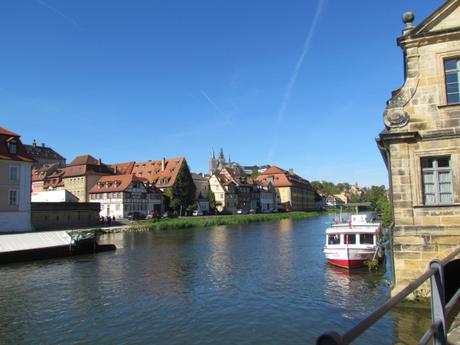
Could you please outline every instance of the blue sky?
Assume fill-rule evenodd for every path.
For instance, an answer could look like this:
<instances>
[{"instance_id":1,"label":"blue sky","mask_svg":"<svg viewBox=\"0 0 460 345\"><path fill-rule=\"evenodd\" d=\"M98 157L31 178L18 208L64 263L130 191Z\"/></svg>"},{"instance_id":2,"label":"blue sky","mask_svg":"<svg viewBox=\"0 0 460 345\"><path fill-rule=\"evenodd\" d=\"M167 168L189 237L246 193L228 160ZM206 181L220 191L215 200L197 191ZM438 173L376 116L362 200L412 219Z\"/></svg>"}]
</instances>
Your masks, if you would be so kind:
<instances>
[{"instance_id":1,"label":"blue sky","mask_svg":"<svg viewBox=\"0 0 460 345\"><path fill-rule=\"evenodd\" d=\"M362 0L291 0L287 1L213 0L123 1L117 0L6 0L0 3L1 54L0 59L0 126L20 133L24 143L44 142L70 160L80 154L90 154L108 163L185 156L193 172L206 171L211 150L223 147L232 159L243 164L270 164L292 169L307 179L355 183L362 185L387 184L387 173L374 139L383 128L382 112L391 92L402 84L402 54L395 42L403 27L401 16L407 9L414 12L418 23L440 5L443 1L397 0L376 1Z\"/></svg>"}]
</instances>

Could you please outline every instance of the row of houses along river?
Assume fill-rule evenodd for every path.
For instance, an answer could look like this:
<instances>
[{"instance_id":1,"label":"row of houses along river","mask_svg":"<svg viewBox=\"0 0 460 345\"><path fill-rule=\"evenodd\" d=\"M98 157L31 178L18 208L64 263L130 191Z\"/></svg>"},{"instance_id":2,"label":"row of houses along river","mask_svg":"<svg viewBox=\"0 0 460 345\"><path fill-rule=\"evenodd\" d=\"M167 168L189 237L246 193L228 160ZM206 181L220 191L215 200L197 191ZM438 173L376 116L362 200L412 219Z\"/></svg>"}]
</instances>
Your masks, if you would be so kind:
<instances>
[{"instance_id":1,"label":"row of houses along river","mask_svg":"<svg viewBox=\"0 0 460 345\"><path fill-rule=\"evenodd\" d=\"M317 336L327 330L345 331L388 299L389 268L383 267L378 272L370 272L366 269L350 272L329 266L323 257L324 231L331 219L330 214L303 220L287 220L238 226L223 226L171 231L123 233L101 235L100 242L115 243L119 249L113 252L47 261L0 266L0 344L61 344L65 343L102 344L313 344ZM379 344L415 343L429 324L429 310L404 307L393 311L361 337L357 343L370 344L377 338Z\"/></svg>"}]
</instances>

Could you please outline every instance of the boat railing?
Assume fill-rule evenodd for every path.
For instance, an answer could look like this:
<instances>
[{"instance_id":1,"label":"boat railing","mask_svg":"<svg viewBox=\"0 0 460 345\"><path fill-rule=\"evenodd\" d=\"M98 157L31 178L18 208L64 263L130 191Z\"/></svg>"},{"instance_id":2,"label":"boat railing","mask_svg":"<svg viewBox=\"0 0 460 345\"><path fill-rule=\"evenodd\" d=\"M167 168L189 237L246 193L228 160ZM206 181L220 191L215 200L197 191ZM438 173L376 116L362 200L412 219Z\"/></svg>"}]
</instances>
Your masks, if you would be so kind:
<instances>
[{"instance_id":1,"label":"boat railing","mask_svg":"<svg viewBox=\"0 0 460 345\"><path fill-rule=\"evenodd\" d=\"M438 260L431 261L429 265L429 269L370 315L365 319L342 335L336 332L327 332L318 337L316 341L316 345L341 345L350 344L396 305L413 292L426 281L430 278L431 300L431 308L432 322L430 328L427 330L418 343L420 345L426 345L433 337L433 344L438 345L447 345L447 320L460 298L460 286L458 286L458 277L460 274L460 259L455 259L460 253L460 246L442 261ZM446 296L449 300L446 303Z\"/></svg>"}]
</instances>

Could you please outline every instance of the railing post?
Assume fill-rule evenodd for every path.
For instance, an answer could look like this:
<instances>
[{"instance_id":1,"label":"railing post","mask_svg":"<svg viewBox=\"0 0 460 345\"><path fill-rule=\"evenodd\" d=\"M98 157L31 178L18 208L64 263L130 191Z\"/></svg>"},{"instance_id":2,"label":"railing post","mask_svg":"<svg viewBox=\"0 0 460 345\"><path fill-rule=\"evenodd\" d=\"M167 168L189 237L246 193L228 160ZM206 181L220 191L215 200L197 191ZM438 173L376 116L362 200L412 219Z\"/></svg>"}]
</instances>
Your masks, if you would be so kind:
<instances>
[{"instance_id":1,"label":"railing post","mask_svg":"<svg viewBox=\"0 0 460 345\"><path fill-rule=\"evenodd\" d=\"M432 319L432 323L435 327L434 340L433 345L446 345L447 343L446 325L445 306L444 274L443 269L442 263L438 260L434 260L430 262L430 268L434 268L436 269L435 273L431 276L430 280L431 284L431 303Z\"/></svg>"},{"instance_id":2,"label":"railing post","mask_svg":"<svg viewBox=\"0 0 460 345\"><path fill-rule=\"evenodd\" d=\"M341 336L336 332L329 332L323 334L319 337L317 338L316 345L343 345L343 341L342 336Z\"/></svg>"}]
</instances>

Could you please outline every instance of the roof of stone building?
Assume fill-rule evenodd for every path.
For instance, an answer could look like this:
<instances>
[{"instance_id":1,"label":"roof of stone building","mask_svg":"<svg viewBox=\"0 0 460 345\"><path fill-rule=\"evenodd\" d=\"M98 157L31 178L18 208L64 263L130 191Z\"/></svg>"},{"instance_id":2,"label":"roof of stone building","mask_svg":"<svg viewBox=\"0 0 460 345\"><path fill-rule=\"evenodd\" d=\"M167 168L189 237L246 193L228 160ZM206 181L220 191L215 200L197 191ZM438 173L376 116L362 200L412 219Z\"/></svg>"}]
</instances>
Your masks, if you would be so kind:
<instances>
[{"instance_id":1,"label":"roof of stone building","mask_svg":"<svg viewBox=\"0 0 460 345\"><path fill-rule=\"evenodd\" d=\"M62 169L64 172L64 177L70 177L83 176L89 174L98 174L113 175L113 170L109 166L96 159L90 155L81 155L83 156L78 156L66 167Z\"/></svg>"},{"instance_id":2,"label":"roof of stone building","mask_svg":"<svg viewBox=\"0 0 460 345\"><path fill-rule=\"evenodd\" d=\"M78 156L68 165L72 166L81 165L98 165L102 163L97 159L90 155L80 155L82 156Z\"/></svg>"},{"instance_id":3,"label":"roof of stone building","mask_svg":"<svg viewBox=\"0 0 460 345\"><path fill-rule=\"evenodd\" d=\"M58 169L52 173L45 178L43 189L62 187L64 186L63 179L62 179L64 175L64 170L62 169Z\"/></svg>"},{"instance_id":4,"label":"roof of stone building","mask_svg":"<svg viewBox=\"0 0 460 345\"><path fill-rule=\"evenodd\" d=\"M185 162L185 157L174 158L164 159L164 171L162 168L162 164L163 160L151 160L144 162L136 162L131 172L138 177L142 177L148 180L150 184L154 184L158 188L162 188L171 187L175 182L179 171Z\"/></svg>"},{"instance_id":5,"label":"roof of stone building","mask_svg":"<svg viewBox=\"0 0 460 345\"><path fill-rule=\"evenodd\" d=\"M36 162L28 153L21 141L19 135L15 133L4 128L0 127L0 160L7 160L29 162ZM15 140L16 144L16 154L11 154L8 148L8 143Z\"/></svg>"},{"instance_id":6,"label":"roof of stone building","mask_svg":"<svg viewBox=\"0 0 460 345\"><path fill-rule=\"evenodd\" d=\"M410 36L414 36L422 34L426 34L429 32L434 34L443 30L437 27L439 24L447 19L451 16L452 20L449 20L450 24L449 29L457 28L456 29L460 30L460 26L458 22L458 17L454 17L459 14L453 12L458 9L460 5L460 0L447 0L442 3L435 11L421 22L412 30L409 33Z\"/></svg>"},{"instance_id":7,"label":"roof of stone building","mask_svg":"<svg viewBox=\"0 0 460 345\"><path fill-rule=\"evenodd\" d=\"M256 180L265 184L271 181L272 185L275 187L286 187L293 186L294 184L298 184L311 185L307 180L292 172L284 170L280 168L275 166L271 166L270 168L259 174Z\"/></svg>"},{"instance_id":8,"label":"roof of stone building","mask_svg":"<svg viewBox=\"0 0 460 345\"><path fill-rule=\"evenodd\" d=\"M56 171L58 167L58 163L54 163L52 164L48 164L44 165L41 167L32 169L32 182L42 181L43 180L50 175Z\"/></svg>"},{"instance_id":9,"label":"roof of stone building","mask_svg":"<svg viewBox=\"0 0 460 345\"><path fill-rule=\"evenodd\" d=\"M109 165L113 170L115 174L120 175L131 174L135 164L134 160L130 162L122 163L118 163Z\"/></svg>"},{"instance_id":10,"label":"roof of stone building","mask_svg":"<svg viewBox=\"0 0 460 345\"><path fill-rule=\"evenodd\" d=\"M134 182L141 182L135 175L131 174L127 174L123 175L118 175L104 176L100 178L94 186L90 189L89 193L117 192L121 192L125 190Z\"/></svg>"},{"instance_id":11,"label":"roof of stone building","mask_svg":"<svg viewBox=\"0 0 460 345\"><path fill-rule=\"evenodd\" d=\"M89 193L120 192L125 191L134 182L139 182L145 185L147 179L140 178L133 174L125 174L123 175L117 175L105 176L101 177L95 185L90 189ZM145 186L146 190L153 192L160 192L157 188L149 186Z\"/></svg>"},{"instance_id":12,"label":"roof of stone building","mask_svg":"<svg viewBox=\"0 0 460 345\"><path fill-rule=\"evenodd\" d=\"M44 143L42 146L34 145L36 144L28 145L26 143L25 147L30 156L37 160L41 158L41 159L45 159L64 160L65 162L65 158L63 157L51 148L49 147L44 146Z\"/></svg>"}]
</instances>

